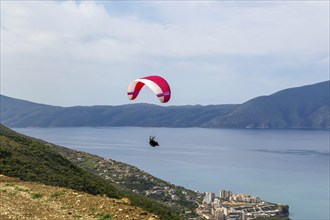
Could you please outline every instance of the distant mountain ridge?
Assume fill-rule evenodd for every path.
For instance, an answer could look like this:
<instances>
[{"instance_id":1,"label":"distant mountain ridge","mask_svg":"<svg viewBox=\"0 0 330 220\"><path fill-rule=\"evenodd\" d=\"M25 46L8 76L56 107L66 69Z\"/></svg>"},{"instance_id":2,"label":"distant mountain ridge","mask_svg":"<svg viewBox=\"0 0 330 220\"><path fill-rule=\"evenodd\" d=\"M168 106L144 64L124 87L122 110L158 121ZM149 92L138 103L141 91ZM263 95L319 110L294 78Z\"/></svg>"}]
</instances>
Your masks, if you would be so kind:
<instances>
[{"instance_id":1,"label":"distant mountain ridge","mask_svg":"<svg viewBox=\"0 0 330 220\"><path fill-rule=\"evenodd\" d=\"M238 128L315 128L313 129L329 128L329 101L330 97L329 93L330 81L300 87L282 90L271 95L267 96L261 96L250 100L238 106L234 109L216 117L201 126L205 127L215 127Z\"/></svg>"},{"instance_id":2,"label":"distant mountain ridge","mask_svg":"<svg viewBox=\"0 0 330 220\"><path fill-rule=\"evenodd\" d=\"M40 104L8 97L1 95L0 103L1 123L9 127L50 127L109 126L168 127L194 127L217 128L267 128L280 129L285 128L330 129L329 118L330 111L329 104L330 97L329 93L330 81L316 83L316 84L282 90L271 95L257 97L242 104L214 105L203 106L199 105L191 106L170 106L166 107L148 104L132 104L116 106L85 106L63 107Z\"/></svg>"},{"instance_id":3,"label":"distant mountain ridge","mask_svg":"<svg viewBox=\"0 0 330 220\"><path fill-rule=\"evenodd\" d=\"M1 105L0 109L1 117L1 123L9 127L63 127L96 126L117 126L164 127L197 127L221 113L231 109L237 105L191 106L173 106L165 107L149 104L132 104L116 106L84 106L62 107L40 104L18 99L16 99L1 95Z\"/></svg>"}]
</instances>

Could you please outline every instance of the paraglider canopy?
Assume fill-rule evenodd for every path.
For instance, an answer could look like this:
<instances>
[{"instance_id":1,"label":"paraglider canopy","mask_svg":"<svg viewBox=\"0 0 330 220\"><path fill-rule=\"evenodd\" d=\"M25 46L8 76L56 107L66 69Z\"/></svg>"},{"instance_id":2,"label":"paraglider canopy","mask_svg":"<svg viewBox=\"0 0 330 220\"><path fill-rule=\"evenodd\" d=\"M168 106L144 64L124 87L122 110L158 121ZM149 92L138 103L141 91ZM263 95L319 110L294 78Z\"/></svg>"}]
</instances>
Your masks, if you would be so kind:
<instances>
[{"instance_id":1,"label":"paraglider canopy","mask_svg":"<svg viewBox=\"0 0 330 220\"><path fill-rule=\"evenodd\" d=\"M145 85L147 85L159 99L161 103L166 103L170 100L171 94L170 86L169 85L165 79L159 76L154 75L152 76L148 76L136 79L129 84L127 93L128 95L129 100L134 100L138 95L140 91L143 87Z\"/></svg>"}]
</instances>

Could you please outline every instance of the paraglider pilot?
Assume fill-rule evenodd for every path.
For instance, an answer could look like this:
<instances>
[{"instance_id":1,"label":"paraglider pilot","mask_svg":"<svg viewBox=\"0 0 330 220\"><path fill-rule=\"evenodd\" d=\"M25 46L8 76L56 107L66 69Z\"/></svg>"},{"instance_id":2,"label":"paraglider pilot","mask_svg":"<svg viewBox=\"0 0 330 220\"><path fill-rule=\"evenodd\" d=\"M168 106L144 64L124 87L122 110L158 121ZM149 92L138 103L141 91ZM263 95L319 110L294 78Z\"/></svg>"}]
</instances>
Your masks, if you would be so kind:
<instances>
[{"instance_id":1,"label":"paraglider pilot","mask_svg":"<svg viewBox=\"0 0 330 220\"><path fill-rule=\"evenodd\" d=\"M150 146L154 147L159 146L158 142L154 140L155 137L150 136L149 138L149 142Z\"/></svg>"}]
</instances>

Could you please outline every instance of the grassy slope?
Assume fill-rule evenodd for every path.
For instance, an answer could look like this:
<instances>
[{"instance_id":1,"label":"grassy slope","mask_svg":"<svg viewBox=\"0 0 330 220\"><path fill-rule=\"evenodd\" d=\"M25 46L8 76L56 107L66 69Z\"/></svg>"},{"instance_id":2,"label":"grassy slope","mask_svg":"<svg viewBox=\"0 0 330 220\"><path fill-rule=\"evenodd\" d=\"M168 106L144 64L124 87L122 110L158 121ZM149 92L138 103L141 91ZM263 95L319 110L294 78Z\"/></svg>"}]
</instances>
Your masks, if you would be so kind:
<instances>
[{"instance_id":1,"label":"grassy slope","mask_svg":"<svg viewBox=\"0 0 330 220\"><path fill-rule=\"evenodd\" d=\"M163 219L182 219L178 214L166 206L158 203L154 200L122 191L116 188L116 187L105 180L90 173L74 165L68 160L48 147L42 142L17 133L1 125L0 126L0 172L5 175L19 178L28 181L40 182L45 184L70 188L92 194L103 194L113 198L118 198L127 197L131 200L133 204L158 215Z\"/></svg>"},{"instance_id":2,"label":"grassy slope","mask_svg":"<svg viewBox=\"0 0 330 220\"><path fill-rule=\"evenodd\" d=\"M98 196L76 191L66 188L46 185L33 182L22 181L16 178L8 177L0 174L0 220L13 219L25 220L36 219L55 219L78 220L76 219L93 220L107 219L116 220L130 219L141 220L158 220L160 218L142 209L132 205L128 199L115 199L104 196Z\"/></svg>"}]
</instances>

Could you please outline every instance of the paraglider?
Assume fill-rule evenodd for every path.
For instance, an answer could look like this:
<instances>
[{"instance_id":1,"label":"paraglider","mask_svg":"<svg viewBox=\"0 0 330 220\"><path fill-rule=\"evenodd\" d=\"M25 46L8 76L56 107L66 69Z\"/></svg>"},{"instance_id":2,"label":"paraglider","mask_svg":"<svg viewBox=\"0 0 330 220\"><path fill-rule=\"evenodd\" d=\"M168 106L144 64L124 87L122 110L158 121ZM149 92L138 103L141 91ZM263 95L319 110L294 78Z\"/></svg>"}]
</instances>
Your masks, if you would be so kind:
<instances>
[{"instance_id":1,"label":"paraglider","mask_svg":"<svg viewBox=\"0 0 330 220\"><path fill-rule=\"evenodd\" d=\"M171 95L171 91L169 85L165 79L159 76L148 76L136 79L129 84L127 93L129 100L134 100L138 95L140 91L143 87L145 85L147 85L159 99L161 103L167 103L170 99Z\"/></svg>"},{"instance_id":2,"label":"paraglider","mask_svg":"<svg viewBox=\"0 0 330 220\"><path fill-rule=\"evenodd\" d=\"M158 142L154 140L156 138L154 136L150 136L149 138L149 142L150 146L154 147L159 146Z\"/></svg>"},{"instance_id":3,"label":"paraglider","mask_svg":"<svg viewBox=\"0 0 330 220\"><path fill-rule=\"evenodd\" d=\"M128 90L127 93L129 100L133 100L136 99L139 94L140 90L146 85L147 87L153 91L153 92L158 98L161 103L166 103L170 100L171 96L171 92L170 87L166 80L159 76L154 75L150 76L147 76L133 80L128 86ZM154 147L159 146L158 142L156 141L154 136L150 136L149 139L149 143L151 147Z\"/></svg>"}]
</instances>

